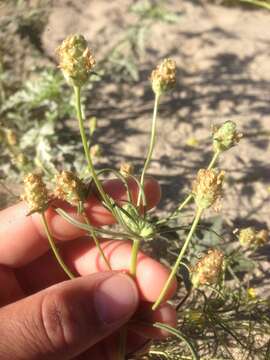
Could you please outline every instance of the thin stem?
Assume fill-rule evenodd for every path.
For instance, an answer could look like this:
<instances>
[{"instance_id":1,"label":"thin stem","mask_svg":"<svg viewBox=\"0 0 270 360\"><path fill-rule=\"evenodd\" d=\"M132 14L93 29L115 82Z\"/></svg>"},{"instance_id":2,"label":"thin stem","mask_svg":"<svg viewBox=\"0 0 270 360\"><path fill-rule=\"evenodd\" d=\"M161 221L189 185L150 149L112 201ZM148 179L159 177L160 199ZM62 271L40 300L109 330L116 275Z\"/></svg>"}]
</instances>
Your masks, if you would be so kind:
<instances>
[{"instance_id":1,"label":"thin stem","mask_svg":"<svg viewBox=\"0 0 270 360\"><path fill-rule=\"evenodd\" d=\"M213 156L211 162L209 164L207 169L209 170L213 168L215 165L217 161L220 154L220 152L218 151L216 151Z\"/></svg>"},{"instance_id":2,"label":"thin stem","mask_svg":"<svg viewBox=\"0 0 270 360\"><path fill-rule=\"evenodd\" d=\"M229 264L227 264L227 268L229 272L234 279L239 285L242 290L245 291L246 291L246 289L242 284L242 283L235 273L232 268Z\"/></svg>"},{"instance_id":3,"label":"thin stem","mask_svg":"<svg viewBox=\"0 0 270 360\"><path fill-rule=\"evenodd\" d=\"M70 216L70 215L60 208L55 208L55 211L64 219L71 224L85 231L90 231L89 227L87 224L83 223L80 222ZM111 231L107 229L92 227L94 226L90 225L93 230L95 233L99 233L105 235L107 235L111 237L124 238L126 239L129 235L128 233L117 232Z\"/></svg>"},{"instance_id":4,"label":"thin stem","mask_svg":"<svg viewBox=\"0 0 270 360\"><path fill-rule=\"evenodd\" d=\"M130 272L130 274L134 277L136 276L136 272L137 260L138 252L139 250L140 240L136 239L133 239L133 243L131 255ZM118 352L119 358L119 360L125 359L126 342L127 330L124 326L120 332L120 339Z\"/></svg>"},{"instance_id":5,"label":"thin stem","mask_svg":"<svg viewBox=\"0 0 270 360\"><path fill-rule=\"evenodd\" d=\"M270 5L267 1L253 0L239 0L242 2L254 5L261 7L263 7L269 10L270 10Z\"/></svg>"},{"instance_id":6,"label":"thin stem","mask_svg":"<svg viewBox=\"0 0 270 360\"><path fill-rule=\"evenodd\" d=\"M106 193L105 193L101 184L98 178L94 168L90 152L84 127L82 114L81 105L81 88L76 86L75 85L74 90L76 98L76 107L77 115L79 126L80 133L88 166L88 169L91 174L97 188L103 200L107 205L112 210L112 206L109 198Z\"/></svg>"},{"instance_id":7,"label":"thin stem","mask_svg":"<svg viewBox=\"0 0 270 360\"><path fill-rule=\"evenodd\" d=\"M182 307L191 294L193 289L191 288L183 298L177 305L175 309L177 311Z\"/></svg>"},{"instance_id":8,"label":"thin stem","mask_svg":"<svg viewBox=\"0 0 270 360\"><path fill-rule=\"evenodd\" d=\"M135 277L136 276L136 272L137 258L139 249L140 241L141 240L135 239L134 238L133 243L131 255L130 272L131 275Z\"/></svg>"},{"instance_id":9,"label":"thin stem","mask_svg":"<svg viewBox=\"0 0 270 360\"><path fill-rule=\"evenodd\" d=\"M176 208L171 215L164 219L158 222L158 224L162 224L177 217L184 207L193 199L193 195L191 194L189 194L180 205ZM220 153L219 151L216 151L213 156L207 168L208 170L212 169L215 165L219 157Z\"/></svg>"},{"instance_id":10,"label":"thin stem","mask_svg":"<svg viewBox=\"0 0 270 360\"><path fill-rule=\"evenodd\" d=\"M155 98L152 121L151 136L150 142L147 155L146 158L142 172L140 180L141 186L145 185L144 184L145 174L149 166L153 152L155 144L156 136L156 127L157 119L158 107L161 94L157 94L156 93ZM141 198L142 194L141 189L140 189L137 202L137 206L139 206L141 202Z\"/></svg>"},{"instance_id":11,"label":"thin stem","mask_svg":"<svg viewBox=\"0 0 270 360\"><path fill-rule=\"evenodd\" d=\"M120 179L123 183L126 189L127 193L127 198L128 202L132 202L130 188L129 190L128 184L126 178L122 175L116 170L109 168L105 168L98 171L96 172L97 176L100 176L98 175L108 172L108 173L112 172L115 177ZM90 187L91 183L91 181L89 185ZM139 181L136 178L137 182Z\"/></svg>"},{"instance_id":12,"label":"thin stem","mask_svg":"<svg viewBox=\"0 0 270 360\"><path fill-rule=\"evenodd\" d=\"M177 211L178 212L180 212L192 199L193 198L192 194L189 194L183 202L178 206Z\"/></svg>"},{"instance_id":13,"label":"thin stem","mask_svg":"<svg viewBox=\"0 0 270 360\"><path fill-rule=\"evenodd\" d=\"M192 194L189 194L179 206L174 211L171 215L164 219L158 222L158 225L165 223L168 221L173 219L177 217L184 207L192 200L193 196Z\"/></svg>"},{"instance_id":14,"label":"thin stem","mask_svg":"<svg viewBox=\"0 0 270 360\"><path fill-rule=\"evenodd\" d=\"M55 244L52 236L50 232L48 224L45 216L43 212L41 215L42 220L49 243L52 250L56 259L63 270L67 275L70 279L76 278L75 277L75 276L68 268L61 257L57 248Z\"/></svg>"},{"instance_id":15,"label":"thin stem","mask_svg":"<svg viewBox=\"0 0 270 360\"><path fill-rule=\"evenodd\" d=\"M92 229L92 227L89 221L85 212L84 210L83 215L84 219L86 223L90 228L91 229L90 233L100 254L108 269L111 270L113 270L112 269L108 260L106 257L104 252L96 235L94 229Z\"/></svg>"},{"instance_id":16,"label":"thin stem","mask_svg":"<svg viewBox=\"0 0 270 360\"><path fill-rule=\"evenodd\" d=\"M195 231L201 217L203 210L204 209L198 208L193 222L191 227L184 244L173 267L171 272L160 294L158 298L152 307L153 310L156 310L163 300L167 292L170 287L175 276L182 259L186 251L190 241Z\"/></svg>"}]
</instances>

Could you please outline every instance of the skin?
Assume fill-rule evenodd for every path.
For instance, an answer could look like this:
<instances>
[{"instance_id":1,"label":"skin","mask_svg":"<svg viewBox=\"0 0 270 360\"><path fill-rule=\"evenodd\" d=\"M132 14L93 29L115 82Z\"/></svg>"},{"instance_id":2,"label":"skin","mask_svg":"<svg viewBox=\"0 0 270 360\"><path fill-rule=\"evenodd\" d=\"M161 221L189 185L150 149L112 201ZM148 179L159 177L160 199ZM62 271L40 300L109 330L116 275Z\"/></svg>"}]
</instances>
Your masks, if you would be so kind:
<instances>
[{"instance_id":1,"label":"skin","mask_svg":"<svg viewBox=\"0 0 270 360\"><path fill-rule=\"evenodd\" d=\"M140 348L149 339L161 339L169 335L144 324L157 321L166 323L172 326L176 326L176 312L167 302L163 304L155 312L151 312L151 305L157 298L169 274L169 269L140 251L138 258L136 279L132 279L128 274L131 251L131 243L127 241L106 240L101 244L113 270L108 271L92 241L79 229L71 225L56 214L52 207L45 212L52 233L66 263L79 278L68 280L65 274L56 262L48 248L48 244L39 214L27 215L28 209L26 203L22 202L0 212L0 282L1 286L0 297L0 359L32 359L47 360L82 359L112 360L117 359L117 346L121 329L125 324L127 329L127 354ZM110 225L115 221L111 214L102 206L96 195L90 195L86 207L90 222L96 226ZM147 179L145 187L148 209L156 206L160 199L160 187L154 179ZM107 193L120 203L126 199L125 187L117 180L111 180L102 184ZM129 186L135 204L139 190L135 183L130 180ZM76 210L64 202L60 206L77 218ZM175 281L168 293L167 300L174 294L176 287Z\"/></svg>"}]
</instances>

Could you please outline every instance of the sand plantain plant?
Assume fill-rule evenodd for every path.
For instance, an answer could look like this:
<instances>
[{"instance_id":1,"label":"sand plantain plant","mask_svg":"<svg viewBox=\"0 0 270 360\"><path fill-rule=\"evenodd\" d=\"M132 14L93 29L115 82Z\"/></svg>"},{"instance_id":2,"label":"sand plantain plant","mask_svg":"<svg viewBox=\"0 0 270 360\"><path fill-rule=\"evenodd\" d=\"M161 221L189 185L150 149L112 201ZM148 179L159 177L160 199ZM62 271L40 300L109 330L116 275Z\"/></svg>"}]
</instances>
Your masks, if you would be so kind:
<instances>
[{"instance_id":1,"label":"sand plantain plant","mask_svg":"<svg viewBox=\"0 0 270 360\"><path fill-rule=\"evenodd\" d=\"M168 279L152 308L156 309L163 303L175 277L185 283L186 293L176 307L180 315L179 326L176 330L165 323L147 324L166 331L177 338L177 347L174 342L161 345L153 345L148 356L157 358L174 359L211 359L217 359L222 351L234 358L230 348L230 341L241 347L247 355L254 354L252 347L252 334L257 333L262 334L270 330L270 318L266 313L267 303L257 297L253 289L248 288L238 277L235 262L241 246L253 249L267 243L267 232L249 231L239 233L240 244L238 249L229 249L220 241L213 249L209 246L200 259L200 254L195 247L200 230L215 234L216 237L222 239L222 235L202 224L202 218L209 208L219 208L224 181L224 172L218 169L218 161L223 154L238 143L243 135L238 132L235 122L227 121L221 125L213 127L212 135L213 147L213 156L207 168L198 170L189 195L169 214L161 219L149 214L144 190L147 171L153 154L156 141L158 124L158 109L164 94L172 90L177 80L176 63L171 59L165 59L153 71L150 78L154 97L153 113L150 140L143 169L138 176L133 176L132 165L126 164L121 167L120 171L108 168L97 171L94 164L91 148L95 134L95 121L91 120L90 137L86 130L86 123L82 109L82 92L93 72L95 59L83 35L75 34L67 37L57 49L60 67L66 80L73 90L75 98L74 106L76 110L77 120L87 166L87 174L78 174L64 169L56 175L53 182L54 189L48 189L40 174L30 173L25 178L25 199L29 205L29 214L36 212L40 213L51 248L60 266L71 279L74 275L64 262L51 234L45 215L46 209L50 206L67 221L85 231L98 248L100 257L109 270L110 264L100 245L100 239L109 237L111 239L130 239L133 244L130 262L130 275L136 277L136 272L138 251L146 242L157 241L158 237L171 233L175 236L179 248ZM88 219L85 209L85 202L91 191L98 193L103 205L116 219L117 225L110 228L101 228L93 226ZM126 190L126 200L119 204L105 191L101 178L108 173L121 180ZM175 227L174 221L181 216L183 209L192 202L195 208L193 223ZM64 200L77 209L82 216L83 221L78 221L60 207L55 207L55 199ZM120 334L119 359L125 359L125 330ZM262 345L256 348L257 354L269 354L269 341L262 337ZM138 196L134 203L128 185L131 180L137 184ZM228 274L236 281L236 287L231 291ZM186 236L184 240L177 237L178 232L185 230ZM257 311L252 317L250 311ZM10 133L10 141L14 140ZM134 354L128 354L131 359Z\"/></svg>"},{"instance_id":2,"label":"sand plantain plant","mask_svg":"<svg viewBox=\"0 0 270 360\"><path fill-rule=\"evenodd\" d=\"M72 123L69 119L74 115L72 111L73 94L70 88L66 86L65 82L60 73L54 69L54 63L42 47L41 38L50 10L50 1L45 0L29 4L23 1L12 1L2 4L4 11L0 21L0 124L2 129L0 147L2 155L0 162L1 171L0 176L16 183L19 178L37 167L44 169L47 178L51 178L55 175L57 166L64 163L67 170L80 170L84 164L81 152L81 145L75 138ZM137 2L128 8L128 12L135 18L134 24L126 26L123 30L123 37L112 44L110 36L110 47L98 64L95 76L84 86L85 90L91 90L94 82L105 81L108 77L114 81L124 80L135 81L139 80L139 70L138 63L144 53L151 28L156 23L170 24L178 21L180 17L175 13L169 10L164 2L159 0L153 2L143 0ZM10 145L5 134L11 130L16 135L16 144ZM100 153L96 143L92 145L93 154L97 160ZM29 63L23 60L29 53L34 55ZM101 29L100 38L104 38ZM87 107L86 114L90 111Z\"/></svg>"}]
</instances>

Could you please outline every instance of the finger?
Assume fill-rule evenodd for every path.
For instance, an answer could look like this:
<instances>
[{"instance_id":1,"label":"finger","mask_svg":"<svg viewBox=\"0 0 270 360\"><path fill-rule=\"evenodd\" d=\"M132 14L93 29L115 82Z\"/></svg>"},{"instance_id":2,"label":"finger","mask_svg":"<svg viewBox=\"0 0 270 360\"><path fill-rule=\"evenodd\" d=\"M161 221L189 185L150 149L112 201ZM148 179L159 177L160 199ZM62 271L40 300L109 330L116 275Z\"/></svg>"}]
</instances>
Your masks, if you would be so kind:
<instances>
[{"instance_id":1,"label":"finger","mask_svg":"<svg viewBox=\"0 0 270 360\"><path fill-rule=\"evenodd\" d=\"M143 336L139 335L135 332L129 329L128 332L127 336L126 345L127 358L134 358L134 355L146 355L148 352L149 348L151 345L151 339L147 338L147 339Z\"/></svg>"},{"instance_id":2,"label":"finger","mask_svg":"<svg viewBox=\"0 0 270 360\"><path fill-rule=\"evenodd\" d=\"M87 360L91 359L104 360L109 360L105 352L103 342L94 346L90 349L76 357L74 360Z\"/></svg>"},{"instance_id":3,"label":"finger","mask_svg":"<svg viewBox=\"0 0 270 360\"><path fill-rule=\"evenodd\" d=\"M64 260L72 271L81 275L87 275L108 270L106 265L101 258L98 250L88 238L82 238L82 239L64 243L62 246L61 251ZM141 300L149 302L154 302L157 298L163 287L171 271L166 267L150 257L146 256L143 252L139 252L138 256L136 276L136 280ZM18 275L25 291L32 293L50 285L55 282L66 279L65 275L62 270L51 255L47 254L30 264L20 269ZM129 241L115 241L106 241L100 244L113 270L120 271L129 271L132 247ZM174 279L165 299L165 300L171 297L174 293L176 289L176 282ZM37 278L36 274L39 274Z\"/></svg>"},{"instance_id":4,"label":"finger","mask_svg":"<svg viewBox=\"0 0 270 360\"><path fill-rule=\"evenodd\" d=\"M96 347L102 348L101 352L102 356L101 359L112 360L116 360L120 359L120 351L121 342L124 336L126 354L130 354L133 353L139 349L143 349L146 350L145 344L146 340L145 338L140 336L133 332L128 330L127 333L127 328L123 328L119 331L118 331L107 338L100 344L96 345ZM130 359L129 355L128 357L123 357Z\"/></svg>"},{"instance_id":5,"label":"finger","mask_svg":"<svg viewBox=\"0 0 270 360\"><path fill-rule=\"evenodd\" d=\"M162 323L168 325L175 328L177 324L176 311L170 304L166 303L162 304L157 310L153 311L151 308L152 304L146 303L142 303L139 308L135 315L134 320L130 323L129 328L144 338L155 339L157 340L167 338L170 334L163 330L153 327L153 324L157 322Z\"/></svg>"},{"instance_id":6,"label":"finger","mask_svg":"<svg viewBox=\"0 0 270 360\"><path fill-rule=\"evenodd\" d=\"M155 302L159 295L170 274L170 270L159 262L139 251L136 266L136 280L141 300L148 302ZM84 275L107 270L107 267L100 255L99 250L86 239L80 239L82 240L72 243L67 243L63 249L63 253L66 260L80 275ZM124 271L128 272L130 268L132 249L132 245L130 241L116 240L102 242L101 245L104 253L109 262L112 269L118 271ZM164 299L165 302L175 293L177 285L175 279L173 279L172 283Z\"/></svg>"},{"instance_id":7,"label":"finger","mask_svg":"<svg viewBox=\"0 0 270 360\"><path fill-rule=\"evenodd\" d=\"M154 312L151 309L151 305L145 303L140 305L139 309L134 316L134 319L127 323L128 330L126 338L126 353L130 355L141 354L145 353L151 344L151 340L163 340L170 335L168 332L162 331L150 325L156 322L161 322L171 326L176 327L176 313L172 306L168 304L163 304L159 309ZM121 330L120 331L105 339L102 343L98 344L92 349L83 354L84 355L77 360L84 360L92 358L94 359L113 360L119 359L119 349ZM149 325L138 324L138 321L149 323ZM95 349L95 353L91 352Z\"/></svg>"},{"instance_id":8,"label":"finger","mask_svg":"<svg viewBox=\"0 0 270 360\"><path fill-rule=\"evenodd\" d=\"M28 263L44 253L48 248L48 243L41 223L39 214L27 217L28 208L24 201L20 203L0 212L0 263L12 267L18 267ZM65 240L70 240L82 235L83 231L75 227L62 218L50 207L46 213L50 229L56 239ZM112 216L101 204L95 195L91 195L87 203L87 213L94 225L100 225L111 224L114 220ZM104 183L104 189L118 202L126 199L126 193L124 185L119 180L110 180ZM160 189L158 184L155 180L148 178L145 183L145 191L148 202L148 206L152 207L157 204L160 198ZM130 180L129 185L133 200L137 200L138 188L135 182ZM62 203L61 205L72 217L79 219L76 210L67 204Z\"/></svg>"},{"instance_id":9,"label":"finger","mask_svg":"<svg viewBox=\"0 0 270 360\"><path fill-rule=\"evenodd\" d=\"M143 353L149 348L151 342L148 340L162 340L166 338L170 335L168 332L160 330L150 325L156 322L161 322L171 326L176 327L176 313L172 306L168 304L163 304L159 309L154 312L151 309L151 305L145 303L140 305L139 309L134 316L134 319L127 323L128 330L126 338L126 354ZM119 359L119 349L121 330L105 339L102 343L98 344L92 349L83 354L84 355L77 360L84 360L92 358L95 359L114 360ZM95 350L95 355L99 354L99 357L94 357L93 350ZM142 324L142 322L148 323L149 325ZM141 320L141 324L137 323Z\"/></svg>"},{"instance_id":10,"label":"finger","mask_svg":"<svg viewBox=\"0 0 270 360\"><path fill-rule=\"evenodd\" d=\"M48 254L46 254L37 261L33 262L32 266L29 265L22 269L20 271L17 275L25 291L29 294L34 293L54 284L66 280L65 275L53 257ZM174 327L176 326L176 311L169 303L162 304L154 313L151 308L152 304L146 303L141 303L140 306L135 315L135 321L129 326L141 336L156 339L160 339L168 336L168 333L152 327L151 325L147 326L148 323L151 324L158 322L164 323ZM157 286L157 282L155 278L153 278L153 285L148 290L148 292L153 291L153 286ZM137 282L142 284L143 279L138 278ZM155 269L163 265L155 264ZM159 274L161 270L157 270L157 274ZM149 294L145 294L149 299ZM39 274L38 278L35 274Z\"/></svg>"},{"instance_id":11,"label":"finger","mask_svg":"<svg viewBox=\"0 0 270 360\"><path fill-rule=\"evenodd\" d=\"M128 275L106 272L69 281L54 286L46 290L7 306L0 310L0 358L6 358L7 353L9 359L40 359L61 360L73 358L108 336L122 326L134 313L138 304L138 294L135 284Z\"/></svg>"},{"instance_id":12,"label":"finger","mask_svg":"<svg viewBox=\"0 0 270 360\"><path fill-rule=\"evenodd\" d=\"M119 359L119 354L120 338L123 333L121 335L121 330L114 334L113 334L82 354L77 357L76 356L76 360L87 360L91 359L100 360L115 360ZM144 353L149 346L149 342L144 337L140 336L133 332L129 331L126 338L126 354L137 354L139 349L140 354L142 352ZM128 359L130 358L128 355Z\"/></svg>"},{"instance_id":13,"label":"finger","mask_svg":"<svg viewBox=\"0 0 270 360\"><path fill-rule=\"evenodd\" d=\"M0 265L0 282L1 286L0 297L0 307L1 307L10 303L18 300L22 298L24 295L23 291L18 283L18 282L14 273L14 271L6 267Z\"/></svg>"}]
</instances>

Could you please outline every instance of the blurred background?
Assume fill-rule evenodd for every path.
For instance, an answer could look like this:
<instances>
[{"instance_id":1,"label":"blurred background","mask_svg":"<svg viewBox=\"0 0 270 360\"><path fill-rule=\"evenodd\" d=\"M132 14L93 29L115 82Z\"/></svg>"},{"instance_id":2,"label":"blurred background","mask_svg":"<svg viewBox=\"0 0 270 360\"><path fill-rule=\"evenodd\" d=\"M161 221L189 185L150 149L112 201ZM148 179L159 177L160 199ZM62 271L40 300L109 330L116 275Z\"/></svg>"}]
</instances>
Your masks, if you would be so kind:
<instances>
[{"instance_id":1,"label":"blurred background","mask_svg":"<svg viewBox=\"0 0 270 360\"><path fill-rule=\"evenodd\" d=\"M270 113L270 13L264 1L264 8L237 1L164 1L137 0L15 1L0 2L0 122L1 126L0 187L0 208L15 201L20 189L20 180L25 172L40 166L47 174L63 168L82 171L84 160L73 108L73 97L57 66L55 49L66 36L72 33L79 32L85 35L97 59L96 73L83 92L87 125L96 116L98 127L95 138L103 153L95 159L97 167L105 166L118 167L124 161L133 162L137 173L141 169L146 151L150 132L153 97L149 80L152 69L165 57L176 59L178 70L176 89L163 98L160 109L158 140L149 172L162 183L163 197L160 209L172 209L186 193L197 170L209 162L211 155L211 126L227 120L234 120L245 136L238 146L222 156L219 166L227 172L222 214L230 225L240 226L243 222L247 225L265 226L269 220L270 163L269 154Z\"/></svg>"}]
</instances>

